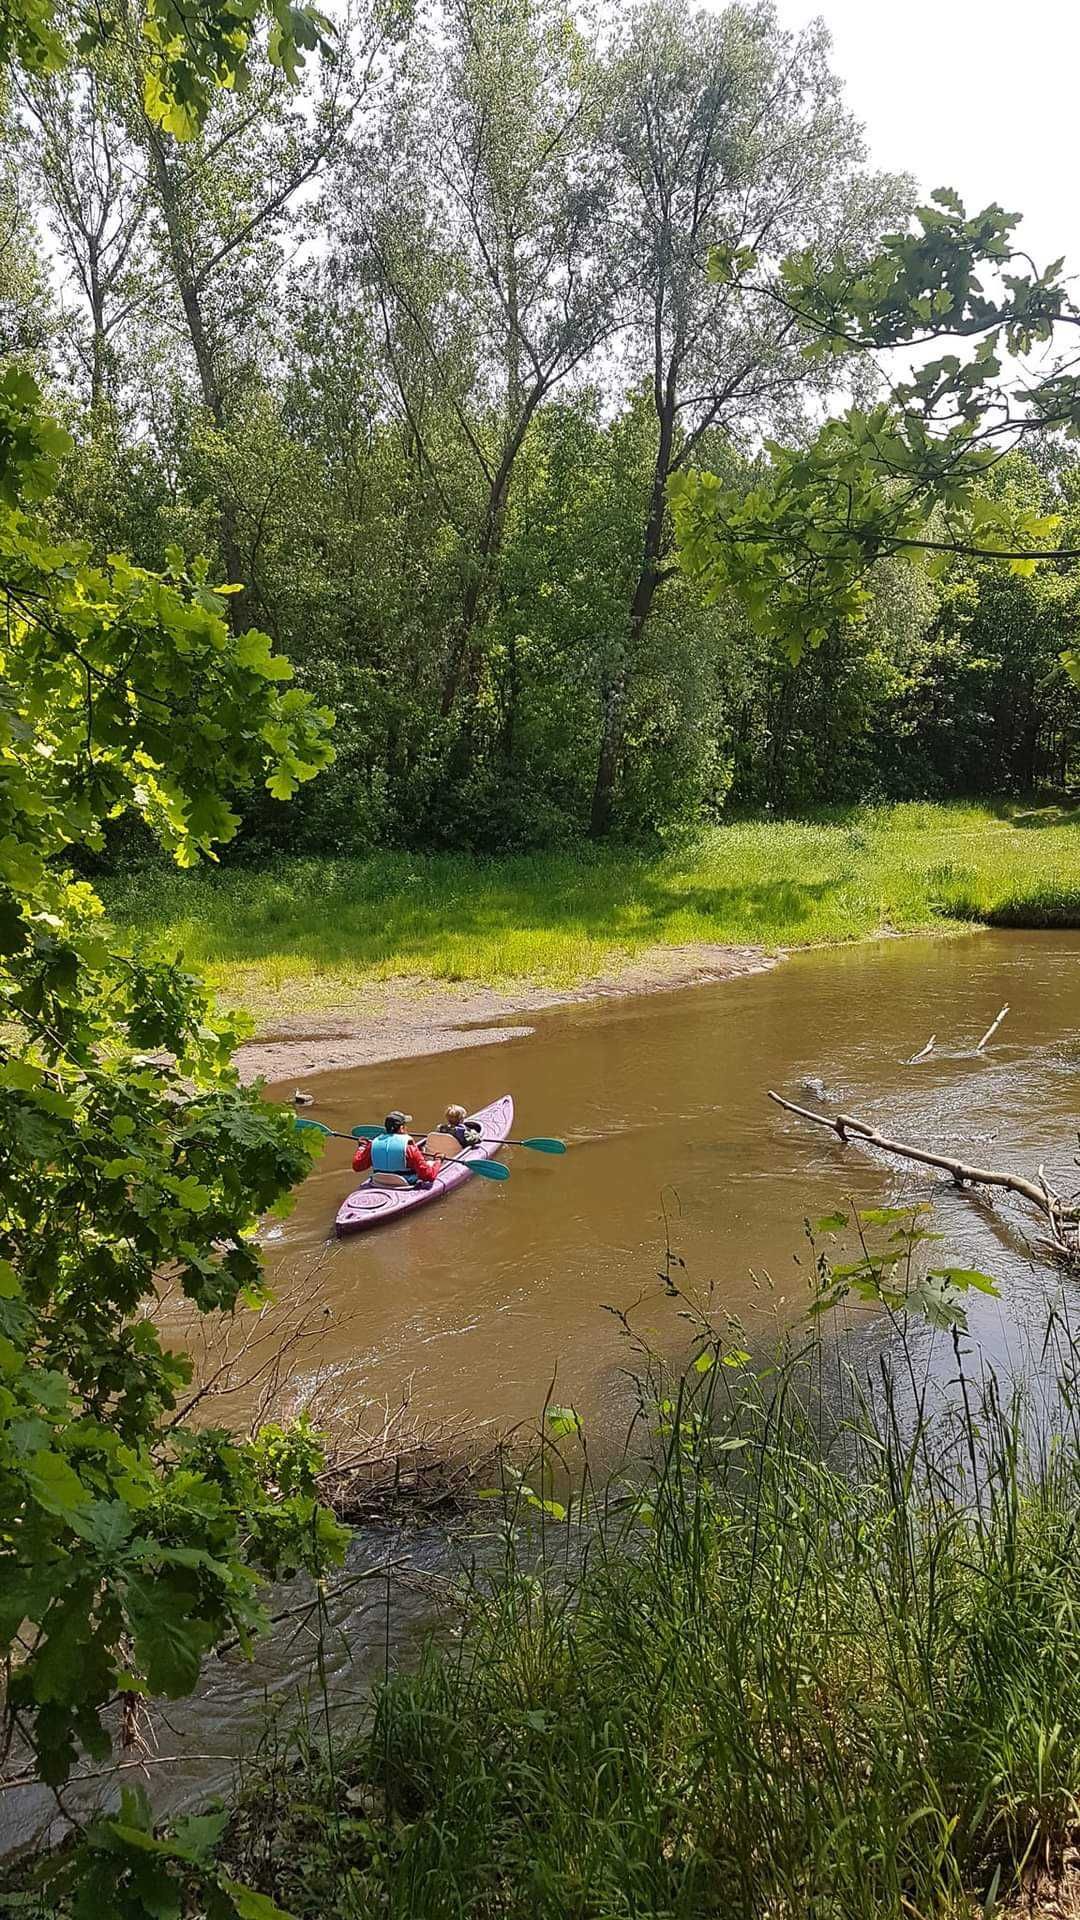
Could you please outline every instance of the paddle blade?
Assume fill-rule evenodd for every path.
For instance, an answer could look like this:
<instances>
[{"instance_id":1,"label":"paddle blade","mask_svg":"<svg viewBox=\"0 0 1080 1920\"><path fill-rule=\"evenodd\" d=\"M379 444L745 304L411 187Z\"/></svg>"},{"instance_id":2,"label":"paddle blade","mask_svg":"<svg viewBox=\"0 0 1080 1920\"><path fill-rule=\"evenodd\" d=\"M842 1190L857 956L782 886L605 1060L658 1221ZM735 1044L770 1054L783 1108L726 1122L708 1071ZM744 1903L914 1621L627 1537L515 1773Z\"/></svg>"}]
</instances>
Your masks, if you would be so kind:
<instances>
[{"instance_id":1,"label":"paddle blade","mask_svg":"<svg viewBox=\"0 0 1080 1920\"><path fill-rule=\"evenodd\" d=\"M516 1142L520 1146L544 1153L556 1155L562 1155L567 1151L565 1142L559 1139L542 1137L532 1137Z\"/></svg>"},{"instance_id":2,"label":"paddle blade","mask_svg":"<svg viewBox=\"0 0 1080 1920\"><path fill-rule=\"evenodd\" d=\"M472 1173L489 1180L502 1181L509 1179L510 1175L509 1169L500 1162L468 1159L464 1163Z\"/></svg>"},{"instance_id":3,"label":"paddle blade","mask_svg":"<svg viewBox=\"0 0 1080 1920\"><path fill-rule=\"evenodd\" d=\"M383 1128L373 1125L357 1125L350 1130L350 1137L359 1140L374 1140L383 1132Z\"/></svg>"},{"instance_id":4,"label":"paddle blade","mask_svg":"<svg viewBox=\"0 0 1080 1920\"><path fill-rule=\"evenodd\" d=\"M294 1116L294 1124L299 1129L316 1131L324 1135L330 1135L333 1130L317 1120L305 1119Z\"/></svg>"}]
</instances>

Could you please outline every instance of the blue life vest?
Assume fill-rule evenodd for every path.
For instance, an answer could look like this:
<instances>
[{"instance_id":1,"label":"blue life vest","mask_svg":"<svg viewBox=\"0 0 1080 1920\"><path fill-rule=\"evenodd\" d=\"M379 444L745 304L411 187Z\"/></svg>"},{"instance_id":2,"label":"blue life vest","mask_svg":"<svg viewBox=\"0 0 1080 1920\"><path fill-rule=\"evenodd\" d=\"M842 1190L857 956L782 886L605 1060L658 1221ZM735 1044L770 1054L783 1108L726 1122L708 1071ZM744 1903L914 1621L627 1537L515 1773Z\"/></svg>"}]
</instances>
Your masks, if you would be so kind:
<instances>
[{"instance_id":1,"label":"blue life vest","mask_svg":"<svg viewBox=\"0 0 1080 1920\"><path fill-rule=\"evenodd\" d=\"M374 1171L407 1175L407 1152L411 1137L404 1131L390 1134L382 1133L371 1142L371 1164Z\"/></svg>"}]
</instances>

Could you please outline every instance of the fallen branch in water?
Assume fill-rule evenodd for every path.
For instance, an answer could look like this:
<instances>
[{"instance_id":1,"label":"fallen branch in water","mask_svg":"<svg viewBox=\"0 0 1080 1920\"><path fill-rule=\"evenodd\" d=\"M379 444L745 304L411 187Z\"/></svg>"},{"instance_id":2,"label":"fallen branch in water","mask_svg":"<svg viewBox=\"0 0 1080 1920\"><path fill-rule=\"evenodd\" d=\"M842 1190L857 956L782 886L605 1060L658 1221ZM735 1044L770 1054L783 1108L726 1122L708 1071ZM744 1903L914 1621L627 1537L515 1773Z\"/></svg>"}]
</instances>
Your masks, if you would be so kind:
<instances>
[{"instance_id":1,"label":"fallen branch in water","mask_svg":"<svg viewBox=\"0 0 1080 1920\"><path fill-rule=\"evenodd\" d=\"M1078 1209L1068 1205L1049 1187L1040 1167L1037 1180L999 1170L976 1167L950 1156L930 1151L890 1138L866 1123L848 1115L828 1116L803 1107L769 1090L768 1097L782 1108L814 1124L835 1132L843 1145L852 1136L884 1152L948 1173L957 1187L976 1186L1005 1189L1028 1201L1050 1226L1047 1244L1056 1257L1080 1268L1080 1232L1077 1228Z\"/></svg>"},{"instance_id":2,"label":"fallen branch in water","mask_svg":"<svg viewBox=\"0 0 1080 1920\"><path fill-rule=\"evenodd\" d=\"M933 1034L923 1048L914 1056L910 1059L909 1064L916 1064L928 1057L933 1052L936 1040L936 1034Z\"/></svg>"},{"instance_id":3,"label":"fallen branch in water","mask_svg":"<svg viewBox=\"0 0 1080 1920\"><path fill-rule=\"evenodd\" d=\"M1007 1002L999 1012L995 1019L978 1044L975 1050L976 1054L982 1052L999 1027L1010 1010Z\"/></svg>"},{"instance_id":4,"label":"fallen branch in water","mask_svg":"<svg viewBox=\"0 0 1080 1920\"><path fill-rule=\"evenodd\" d=\"M318 1475L319 1495L341 1520L352 1527L399 1523L407 1517L415 1524L446 1518L466 1505L476 1483L491 1479L491 1463L497 1449L492 1443L480 1450L466 1448L456 1436L432 1429L430 1434L414 1433L392 1451L382 1452L377 1446L342 1461L334 1460Z\"/></svg>"},{"instance_id":5,"label":"fallen branch in water","mask_svg":"<svg viewBox=\"0 0 1080 1920\"><path fill-rule=\"evenodd\" d=\"M501 1440L489 1427L471 1428L425 1419L412 1407L407 1387L398 1403L359 1409L347 1427L338 1419L329 1422L326 1465L316 1478L320 1497L344 1523L356 1527L402 1522L407 1516L415 1523L446 1519L466 1506L476 1483L490 1481ZM308 1408L309 1417L318 1417L318 1404Z\"/></svg>"}]
</instances>

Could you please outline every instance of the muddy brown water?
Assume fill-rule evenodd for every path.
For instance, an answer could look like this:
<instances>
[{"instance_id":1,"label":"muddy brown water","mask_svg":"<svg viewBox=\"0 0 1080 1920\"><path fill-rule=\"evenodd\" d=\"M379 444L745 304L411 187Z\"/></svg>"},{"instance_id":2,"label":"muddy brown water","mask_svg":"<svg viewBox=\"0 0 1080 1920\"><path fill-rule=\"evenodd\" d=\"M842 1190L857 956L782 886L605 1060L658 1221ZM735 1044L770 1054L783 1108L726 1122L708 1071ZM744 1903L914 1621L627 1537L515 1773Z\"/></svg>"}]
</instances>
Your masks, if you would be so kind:
<instances>
[{"instance_id":1,"label":"muddy brown water","mask_svg":"<svg viewBox=\"0 0 1080 1920\"><path fill-rule=\"evenodd\" d=\"M1003 1300L972 1306L972 1329L994 1358L1011 1353L1017 1329L1039 1314L1051 1281L1030 1256L1026 1216L1012 1205L980 1206L939 1179L927 1181L808 1128L766 1102L766 1089L868 1118L907 1139L1026 1172L1045 1161L1048 1177L1074 1186L1080 1055L1080 934L995 933L940 940L900 940L793 956L774 971L705 987L550 1011L537 1017L533 1034L456 1053L306 1078L312 1116L343 1130L403 1105L420 1129L455 1098L471 1109L510 1089L517 1105L516 1134L562 1134L570 1150L560 1159L509 1148L509 1182L476 1182L407 1220L338 1242L332 1238L335 1209L354 1183L346 1143L331 1140L266 1258L283 1306L319 1292L330 1308L318 1357L347 1399L394 1399L409 1380L416 1411L453 1422L491 1421L499 1430L534 1421L548 1393L577 1407L602 1448L617 1442L628 1406L627 1343L608 1307L632 1308L636 1330L662 1353L680 1353L687 1323L657 1282L667 1231L693 1289L717 1316L736 1315L758 1343L806 1308L804 1218L902 1196L934 1196L943 1263L979 1267L999 1277ZM1011 1012L983 1057L972 1049L1005 1001ZM906 1064L934 1032L938 1047L925 1063ZM805 1083L819 1081L827 1097L819 1103Z\"/></svg>"},{"instance_id":2,"label":"muddy brown water","mask_svg":"<svg viewBox=\"0 0 1080 1920\"><path fill-rule=\"evenodd\" d=\"M941 1263L980 1268L998 1278L1001 1298L970 1303L971 1336L986 1356L1009 1367L1029 1363L1059 1279L1031 1254L1028 1216L1009 1200L991 1206L808 1128L766 1101L769 1086L816 1105L804 1082L821 1081L827 1110L857 1113L908 1139L1025 1172L1040 1165L1065 1189L1080 1185L1076 1164L1080 1077L1080 934L996 933L937 940L896 940L793 957L771 972L702 988L553 1010L537 1017L533 1034L454 1053L307 1078L313 1116L346 1130L399 1104L427 1123L453 1098L473 1108L510 1089L518 1106L515 1133L563 1134L570 1148L561 1160L508 1149L509 1183L477 1182L399 1224L339 1242L332 1237L335 1210L353 1183L346 1143L331 1141L266 1257L282 1316L315 1306L320 1339L298 1357L287 1391L297 1405L319 1378L346 1406L397 1399L409 1381L416 1411L447 1423L534 1424L548 1392L580 1409L597 1455L618 1453L631 1403L629 1346L608 1306L629 1311L641 1337L673 1359L687 1350L687 1323L658 1282L667 1229L691 1287L717 1317L737 1315L758 1351L806 1310L805 1220L843 1207L933 1196ZM257 1738L264 1702L291 1707L310 1676L311 1622L289 1621L269 1638L252 1669L237 1658L211 1663L196 1698L170 1710L160 1747L182 1757L150 1780L159 1806L184 1804L227 1782L236 1755ZM381 1587L365 1588L366 1611L341 1603L326 1654L335 1708L356 1706L386 1657L411 1644L433 1615L426 1593L398 1585L380 1604ZM50 1804L32 1791L0 1795L0 1847L49 1825ZM438 1536L412 1541L408 1557L437 1572L447 1564ZM388 1555L385 1537L358 1537L351 1562L372 1565ZM971 1050L1004 1001L1011 1012L984 1057ZM925 1063L906 1064L934 1032L938 1049Z\"/></svg>"}]
</instances>

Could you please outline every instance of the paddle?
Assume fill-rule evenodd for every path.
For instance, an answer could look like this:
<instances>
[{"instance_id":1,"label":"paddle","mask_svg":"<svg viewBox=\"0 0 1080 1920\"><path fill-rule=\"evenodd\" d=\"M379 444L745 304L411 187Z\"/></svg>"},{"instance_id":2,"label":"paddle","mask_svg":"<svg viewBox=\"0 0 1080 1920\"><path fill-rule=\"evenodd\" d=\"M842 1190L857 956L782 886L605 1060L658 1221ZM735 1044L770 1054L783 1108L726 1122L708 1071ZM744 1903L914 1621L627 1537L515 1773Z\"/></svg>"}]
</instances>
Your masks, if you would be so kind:
<instances>
[{"instance_id":1,"label":"paddle","mask_svg":"<svg viewBox=\"0 0 1080 1920\"><path fill-rule=\"evenodd\" d=\"M378 1137L382 1129L357 1127L348 1134L333 1129L318 1121L296 1118L294 1123L301 1129L318 1131L324 1135L351 1141ZM505 1181L510 1177L509 1169L498 1162L471 1159L465 1162L471 1173L490 1180ZM444 1165L454 1164L455 1156L447 1158L433 1154L431 1158L442 1159Z\"/></svg>"},{"instance_id":2,"label":"paddle","mask_svg":"<svg viewBox=\"0 0 1080 1920\"><path fill-rule=\"evenodd\" d=\"M471 1143L499 1144L509 1146L517 1146L549 1154L560 1155L567 1151L565 1142L558 1139L545 1137L533 1137L522 1139L499 1139L494 1136L479 1136L477 1141ZM352 1130L352 1137L356 1138L375 1139L383 1130L375 1126L358 1126Z\"/></svg>"},{"instance_id":3,"label":"paddle","mask_svg":"<svg viewBox=\"0 0 1080 1920\"><path fill-rule=\"evenodd\" d=\"M468 1159L462 1162L469 1172L490 1180L501 1181L509 1179L510 1169L498 1161ZM459 1156L446 1157L432 1154L431 1158L440 1161L443 1166L452 1166L459 1163Z\"/></svg>"},{"instance_id":4,"label":"paddle","mask_svg":"<svg viewBox=\"0 0 1080 1920\"><path fill-rule=\"evenodd\" d=\"M326 1136L348 1140L352 1140L364 1137L370 1137L365 1133L358 1132L351 1134L347 1134L331 1128L317 1120L305 1119L294 1116L294 1123L300 1129L317 1131Z\"/></svg>"}]
</instances>

